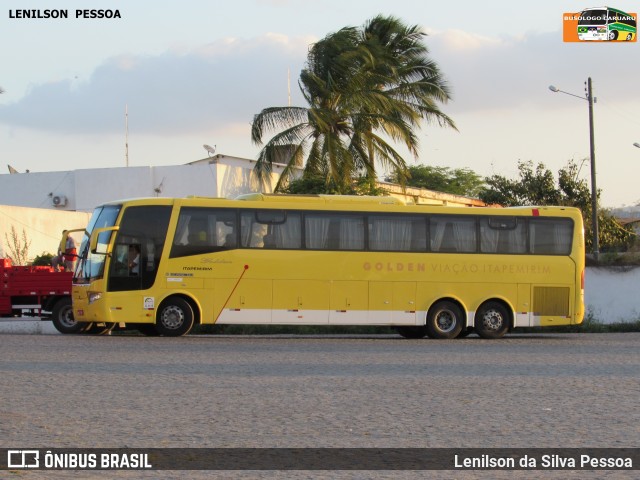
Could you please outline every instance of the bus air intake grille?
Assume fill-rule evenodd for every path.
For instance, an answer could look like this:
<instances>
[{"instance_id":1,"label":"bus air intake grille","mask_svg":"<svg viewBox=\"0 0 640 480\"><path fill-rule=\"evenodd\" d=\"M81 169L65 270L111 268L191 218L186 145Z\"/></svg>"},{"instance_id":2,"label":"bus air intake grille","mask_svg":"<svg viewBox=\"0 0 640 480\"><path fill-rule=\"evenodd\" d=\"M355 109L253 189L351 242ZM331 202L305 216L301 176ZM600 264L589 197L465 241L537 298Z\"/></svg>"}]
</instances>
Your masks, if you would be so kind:
<instances>
[{"instance_id":1,"label":"bus air intake grille","mask_svg":"<svg viewBox=\"0 0 640 480\"><path fill-rule=\"evenodd\" d=\"M533 310L535 315L546 316L569 316L569 303L570 287L534 287L534 295Z\"/></svg>"}]
</instances>

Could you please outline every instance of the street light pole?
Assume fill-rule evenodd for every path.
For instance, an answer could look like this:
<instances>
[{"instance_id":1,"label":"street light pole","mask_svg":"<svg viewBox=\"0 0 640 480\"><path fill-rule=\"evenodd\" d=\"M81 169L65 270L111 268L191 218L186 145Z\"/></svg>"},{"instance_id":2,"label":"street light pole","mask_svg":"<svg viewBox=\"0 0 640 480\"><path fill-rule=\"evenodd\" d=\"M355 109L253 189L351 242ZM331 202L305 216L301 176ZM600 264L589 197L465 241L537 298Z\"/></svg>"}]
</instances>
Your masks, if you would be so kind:
<instances>
[{"instance_id":1,"label":"street light pole","mask_svg":"<svg viewBox=\"0 0 640 480\"><path fill-rule=\"evenodd\" d=\"M596 174L595 155L593 108L594 101L591 76L586 82L587 88L586 100L588 101L589 113L589 126L590 148L591 178L591 191L592 225L592 248L594 257L597 262L599 255L599 233L598 222L597 199ZM561 90L554 86L549 86L550 90L555 93L559 92L582 99L583 97L567 92Z\"/></svg>"},{"instance_id":2,"label":"street light pole","mask_svg":"<svg viewBox=\"0 0 640 480\"><path fill-rule=\"evenodd\" d=\"M596 169L595 160L594 128L593 111L593 104L592 81L590 76L587 82L587 96L589 107L589 121L590 143L591 173L591 196L592 206L593 254L596 261L598 260L599 252L599 235L597 205Z\"/></svg>"}]
</instances>

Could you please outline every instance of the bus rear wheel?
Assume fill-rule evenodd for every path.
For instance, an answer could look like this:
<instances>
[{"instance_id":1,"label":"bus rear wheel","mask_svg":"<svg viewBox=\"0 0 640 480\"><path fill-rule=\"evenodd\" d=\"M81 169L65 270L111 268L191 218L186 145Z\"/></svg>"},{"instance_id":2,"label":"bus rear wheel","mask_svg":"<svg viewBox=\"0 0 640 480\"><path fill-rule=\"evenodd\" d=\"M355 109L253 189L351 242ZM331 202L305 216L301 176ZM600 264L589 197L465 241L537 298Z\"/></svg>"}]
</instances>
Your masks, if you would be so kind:
<instances>
[{"instance_id":1,"label":"bus rear wheel","mask_svg":"<svg viewBox=\"0 0 640 480\"><path fill-rule=\"evenodd\" d=\"M179 297L171 297L164 301L158 311L156 321L156 329L159 334L165 336L179 336L186 335L192 329L194 322L194 314L193 309L187 301Z\"/></svg>"},{"instance_id":2,"label":"bus rear wheel","mask_svg":"<svg viewBox=\"0 0 640 480\"><path fill-rule=\"evenodd\" d=\"M505 307L500 303L496 302L488 302L480 307L475 316L474 329L479 336L486 339L497 339L503 337L509 329L509 313Z\"/></svg>"},{"instance_id":3,"label":"bus rear wheel","mask_svg":"<svg viewBox=\"0 0 640 480\"><path fill-rule=\"evenodd\" d=\"M447 300L443 300L433 305L428 311L426 325L426 332L429 337L435 339L452 339L457 337L462 330L464 321L464 314L462 309L455 303Z\"/></svg>"}]
</instances>

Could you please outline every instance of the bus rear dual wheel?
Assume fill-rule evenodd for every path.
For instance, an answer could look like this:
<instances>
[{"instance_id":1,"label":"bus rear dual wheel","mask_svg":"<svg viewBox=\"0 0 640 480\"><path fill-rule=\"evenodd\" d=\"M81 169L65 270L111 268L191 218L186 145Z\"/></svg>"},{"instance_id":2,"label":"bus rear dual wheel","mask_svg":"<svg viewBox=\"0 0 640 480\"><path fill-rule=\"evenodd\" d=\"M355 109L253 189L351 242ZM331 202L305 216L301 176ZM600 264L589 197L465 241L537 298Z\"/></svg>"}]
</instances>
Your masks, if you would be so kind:
<instances>
[{"instance_id":1,"label":"bus rear dual wheel","mask_svg":"<svg viewBox=\"0 0 640 480\"><path fill-rule=\"evenodd\" d=\"M465 315L463 309L455 302L444 300L434 304L428 313L425 327L426 333L430 338L441 339L464 338L472 331L465 327ZM482 305L476 313L473 331L485 339L497 339L505 335L509 329L510 323L510 316L508 311L502 303L491 301Z\"/></svg>"},{"instance_id":2,"label":"bus rear dual wheel","mask_svg":"<svg viewBox=\"0 0 640 480\"><path fill-rule=\"evenodd\" d=\"M488 339L497 339L502 337L508 332L510 324L510 316L508 311L502 303L492 301L482 305L475 314L474 329L481 338Z\"/></svg>"},{"instance_id":3,"label":"bus rear dual wheel","mask_svg":"<svg viewBox=\"0 0 640 480\"><path fill-rule=\"evenodd\" d=\"M438 339L452 339L457 337L461 332L465 322L463 310L455 302L444 300L438 302L431 307L428 312L425 326L427 335L431 338Z\"/></svg>"}]
</instances>

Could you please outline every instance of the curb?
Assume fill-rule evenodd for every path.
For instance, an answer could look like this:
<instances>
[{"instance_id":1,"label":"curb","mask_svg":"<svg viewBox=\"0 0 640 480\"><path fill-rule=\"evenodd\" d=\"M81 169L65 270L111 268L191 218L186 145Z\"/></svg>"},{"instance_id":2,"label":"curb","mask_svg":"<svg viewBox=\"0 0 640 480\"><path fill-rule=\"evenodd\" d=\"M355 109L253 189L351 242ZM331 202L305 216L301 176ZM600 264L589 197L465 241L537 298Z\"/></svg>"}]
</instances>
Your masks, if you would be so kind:
<instances>
[{"instance_id":1,"label":"curb","mask_svg":"<svg viewBox=\"0 0 640 480\"><path fill-rule=\"evenodd\" d=\"M40 335L61 334L54 327L52 322L48 320L33 319L33 317L27 319L23 317L22 318L4 319L0 319L0 334L21 334Z\"/></svg>"}]
</instances>

